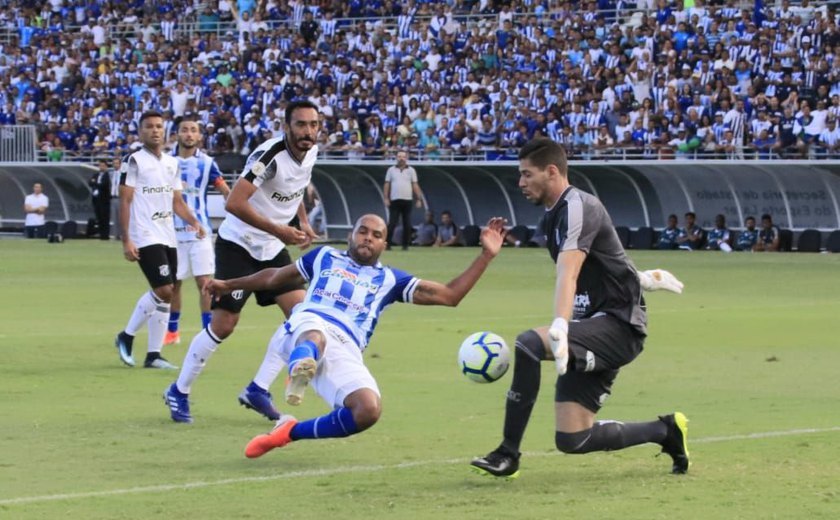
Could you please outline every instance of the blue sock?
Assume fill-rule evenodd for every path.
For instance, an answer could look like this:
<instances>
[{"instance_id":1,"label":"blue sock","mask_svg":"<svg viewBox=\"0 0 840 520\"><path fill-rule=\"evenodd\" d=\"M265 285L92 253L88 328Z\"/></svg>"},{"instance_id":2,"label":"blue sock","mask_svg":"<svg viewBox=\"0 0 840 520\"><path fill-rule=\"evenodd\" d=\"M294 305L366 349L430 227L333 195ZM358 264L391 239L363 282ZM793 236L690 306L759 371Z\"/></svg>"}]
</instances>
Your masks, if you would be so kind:
<instances>
[{"instance_id":1,"label":"blue sock","mask_svg":"<svg viewBox=\"0 0 840 520\"><path fill-rule=\"evenodd\" d=\"M178 330L180 316L181 312L170 312L168 326L168 332L177 332Z\"/></svg>"},{"instance_id":2,"label":"blue sock","mask_svg":"<svg viewBox=\"0 0 840 520\"><path fill-rule=\"evenodd\" d=\"M288 366L290 375L295 364L301 359L311 357L317 361L319 357L318 349L314 342L307 340L296 346L290 354Z\"/></svg>"},{"instance_id":3,"label":"blue sock","mask_svg":"<svg viewBox=\"0 0 840 520\"><path fill-rule=\"evenodd\" d=\"M346 437L356 433L359 431L349 408L342 407L334 410L329 414L319 417L301 422L295 425L290 432L290 436L292 440Z\"/></svg>"},{"instance_id":4,"label":"blue sock","mask_svg":"<svg viewBox=\"0 0 840 520\"><path fill-rule=\"evenodd\" d=\"M202 328L206 328L210 323L211 321L212 313L210 312L202 312L201 315L202 324Z\"/></svg>"}]
</instances>

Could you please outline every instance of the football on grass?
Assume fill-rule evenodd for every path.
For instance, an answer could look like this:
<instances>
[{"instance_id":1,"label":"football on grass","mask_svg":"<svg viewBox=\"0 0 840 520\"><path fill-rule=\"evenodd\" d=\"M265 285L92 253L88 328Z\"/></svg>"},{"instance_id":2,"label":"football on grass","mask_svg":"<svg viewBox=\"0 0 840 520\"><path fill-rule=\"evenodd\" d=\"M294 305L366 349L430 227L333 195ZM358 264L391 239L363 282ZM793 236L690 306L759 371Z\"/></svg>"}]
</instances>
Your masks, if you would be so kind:
<instances>
[{"instance_id":1,"label":"football on grass","mask_svg":"<svg viewBox=\"0 0 840 520\"><path fill-rule=\"evenodd\" d=\"M479 383L488 383L496 381L504 375L509 368L510 360L510 351L503 338L491 332L484 331L473 334L466 338L460 346L458 359L460 371L470 380Z\"/></svg>"}]
</instances>

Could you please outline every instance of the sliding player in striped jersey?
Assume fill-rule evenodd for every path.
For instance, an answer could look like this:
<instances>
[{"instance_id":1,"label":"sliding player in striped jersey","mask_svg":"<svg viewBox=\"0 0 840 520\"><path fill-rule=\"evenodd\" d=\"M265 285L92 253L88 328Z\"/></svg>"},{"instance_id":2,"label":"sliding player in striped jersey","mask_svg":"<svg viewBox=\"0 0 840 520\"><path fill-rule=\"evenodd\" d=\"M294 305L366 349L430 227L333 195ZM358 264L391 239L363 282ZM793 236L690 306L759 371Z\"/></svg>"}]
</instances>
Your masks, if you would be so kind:
<instances>
[{"instance_id":1,"label":"sliding player in striped jersey","mask_svg":"<svg viewBox=\"0 0 840 520\"><path fill-rule=\"evenodd\" d=\"M333 410L326 415L300 422L288 415L282 415L271 433L255 437L246 447L245 456L253 458L297 440L353 436L377 423L381 413L381 401L378 386L363 362L362 354L385 307L396 302L430 305L456 306L474 286L499 251L503 242L504 219L492 218L481 234L482 251L469 267L447 284L419 279L405 272L381 264L378 259L386 246L387 227L383 219L375 215L364 215L356 222L346 250L342 251L326 246L316 249L299 259L295 264L278 269L268 269L247 277L208 282L205 291L218 297L236 290L266 290L292 283L310 282L306 296L271 339L265 359L251 385L267 390L285 366L289 366L289 379L286 390L286 403L298 406L309 383Z\"/></svg>"}]
</instances>

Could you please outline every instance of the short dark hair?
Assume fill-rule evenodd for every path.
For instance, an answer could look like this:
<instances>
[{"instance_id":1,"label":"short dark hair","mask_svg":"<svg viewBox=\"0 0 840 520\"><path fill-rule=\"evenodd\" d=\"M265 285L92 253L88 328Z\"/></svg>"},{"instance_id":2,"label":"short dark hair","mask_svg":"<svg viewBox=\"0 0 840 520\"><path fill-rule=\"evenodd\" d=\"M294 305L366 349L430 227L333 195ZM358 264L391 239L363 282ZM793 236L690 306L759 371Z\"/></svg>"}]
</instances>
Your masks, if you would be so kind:
<instances>
[{"instance_id":1,"label":"short dark hair","mask_svg":"<svg viewBox=\"0 0 840 520\"><path fill-rule=\"evenodd\" d=\"M140 117L138 125L140 127L142 127L144 121L149 118L156 117L163 119L163 115L160 111L150 110L149 111L143 112Z\"/></svg>"},{"instance_id":2,"label":"short dark hair","mask_svg":"<svg viewBox=\"0 0 840 520\"><path fill-rule=\"evenodd\" d=\"M769 214L766 213L761 216L761 220L768 220L772 221L772 218L770 214Z\"/></svg>"},{"instance_id":3,"label":"short dark hair","mask_svg":"<svg viewBox=\"0 0 840 520\"><path fill-rule=\"evenodd\" d=\"M520 161L527 159L538 168L544 169L551 165L556 166L563 175L567 174L567 158L565 148L560 144L548 138L535 138L528 142L520 149L518 157Z\"/></svg>"},{"instance_id":4,"label":"short dark hair","mask_svg":"<svg viewBox=\"0 0 840 520\"><path fill-rule=\"evenodd\" d=\"M694 212L690 211L685 213L684 217L689 217L689 216L696 219L696 215Z\"/></svg>"},{"instance_id":5,"label":"short dark hair","mask_svg":"<svg viewBox=\"0 0 840 520\"><path fill-rule=\"evenodd\" d=\"M756 221L755 217L750 215L746 217L745 222L752 220L754 222Z\"/></svg>"},{"instance_id":6,"label":"short dark hair","mask_svg":"<svg viewBox=\"0 0 840 520\"><path fill-rule=\"evenodd\" d=\"M179 130L181 123L186 122L192 122L199 123L199 119L197 115L191 114L180 116L174 120L176 130Z\"/></svg>"},{"instance_id":7,"label":"short dark hair","mask_svg":"<svg viewBox=\"0 0 840 520\"><path fill-rule=\"evenodd\" d=\"M675 220L679 219L678 218L676 214L671 214L668 216L668 220L674 219Z\"/></svg>"},{"instance_id":8,"label":"short dark hair","mask_svg":"<svg viewBox=\"0 0 840 520\"><path fill-rule=\"evenodd\" d=\"M292 117L292 113L297 109L304 108L309 108L314 109L317 113L319 107L312 102L308 100L296 100L288 104L285 110L285 120L286 124L291 124Z\"/></svg>"}]
</instances>

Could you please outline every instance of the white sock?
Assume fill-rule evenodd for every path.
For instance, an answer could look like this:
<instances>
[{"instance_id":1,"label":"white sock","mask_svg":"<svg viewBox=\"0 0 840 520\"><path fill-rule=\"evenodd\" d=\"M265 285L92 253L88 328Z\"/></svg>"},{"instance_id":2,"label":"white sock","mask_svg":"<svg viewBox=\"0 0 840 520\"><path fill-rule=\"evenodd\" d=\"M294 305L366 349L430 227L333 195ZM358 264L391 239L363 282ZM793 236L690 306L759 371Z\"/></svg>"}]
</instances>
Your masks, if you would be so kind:
<instances>
[{"instance_id":1,"label":"white sock","mask_svg":"<svg viewBox=\"0 0 840 520\"><path fill-rule=\"evenodd\" d=\"M720 250L727 253L731 252L732 250L731 246L725 242L721 242L720 245Z\"/></svg>"},{"instance_id":2,"label":"white sock","mask_svg":"<svg viewBox=\"0 0 840 520\"><path fill-rule=\"evenodd\" d=\"M134 337L142 326L147 322L154 312L160 300L150 291L143 294L139 299L125 329L126 333Z\"/></svg>"},{"instance_id":3,"label":"white sock","mask_svg":"<svg viewBox=\"0 0 840 520\"><path fill-rule=\"evenodd\" d=\"M194 337L185 356L179 376L176 383L178 390L183 393L190 393L192 384L202 371L208 359L216 350L221 341L210 330L209 325Z\"/></svg>"},{"instance_id":4,"label":"white sock","mask_svg":"<svg viewBox=\"0 0 840 520\"><path fill-rule=\"evenodd\" d=\"M148 324L148 353L161 353L164 338L167 330L170 311L170 303L159 303L156 307L155 311L149 319Z\"/></svg>"},{"instance_id":5,"label":"white sock","mask_svg":"<svg viewBox=\"0 0 840 520\"><path fill-rule=\"evenodd\" d=\"M272 338L268 345L265 357L253 381L256 384L264 390L269 390L272 385L283 370L286 364L280 355L282 341L286 336L285 331L281 328Z\"/></svg>"}]
</instances>

